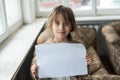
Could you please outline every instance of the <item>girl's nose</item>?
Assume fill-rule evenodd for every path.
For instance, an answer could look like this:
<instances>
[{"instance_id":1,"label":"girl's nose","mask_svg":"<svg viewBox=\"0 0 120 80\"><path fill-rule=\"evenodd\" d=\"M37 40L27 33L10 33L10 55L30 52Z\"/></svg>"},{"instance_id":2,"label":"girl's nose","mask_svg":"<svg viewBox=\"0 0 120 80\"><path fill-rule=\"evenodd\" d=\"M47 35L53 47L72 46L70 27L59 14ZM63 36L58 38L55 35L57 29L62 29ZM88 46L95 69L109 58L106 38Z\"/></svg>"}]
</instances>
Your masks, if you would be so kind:
<instances>
[{"instance_id":1,"label":"girl's nose","mask_svg":"<svg viewBox=\"0 0 120 80\"><path fill-rule=\"evenodd\" d=\"M62 23L59 28L60 29L64 29L64 25Z\"/></svg>"}]
</instances>

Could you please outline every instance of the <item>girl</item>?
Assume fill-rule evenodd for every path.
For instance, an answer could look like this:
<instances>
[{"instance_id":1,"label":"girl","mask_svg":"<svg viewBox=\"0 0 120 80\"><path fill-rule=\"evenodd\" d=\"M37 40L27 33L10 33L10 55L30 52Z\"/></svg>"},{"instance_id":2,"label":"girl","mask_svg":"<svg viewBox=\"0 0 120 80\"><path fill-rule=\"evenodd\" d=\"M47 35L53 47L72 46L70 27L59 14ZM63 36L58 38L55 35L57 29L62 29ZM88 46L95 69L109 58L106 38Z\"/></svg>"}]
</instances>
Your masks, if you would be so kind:
<instances>
[{"instance_id":1,"label":"girl","mask_svg":"<svg viewBox=\"0 0 120 80\"><path fill-rule=\"evenodd\" d=\"M54 43L59 43L63 42L70 43L77 43L77 41L74 41L71 36L71 32L75 31L76 29L76 24L73 12L69 7L66 7L61 5L56 7L55 7L51 13L48 18L47 28L49 28L53 31L54 37L51 38L46 41L45 44ZM39 79L38 76L38 67L35 63L31 66L31 71L33 77L34 75L34 78ZM77 80L77 77L73 76L74 77L69 77L57 78L53 78L49 80ZM86 57L88 65L92 63L92 59L91 56L87 55L86 56Z\"/></svg>"}]
</instances>

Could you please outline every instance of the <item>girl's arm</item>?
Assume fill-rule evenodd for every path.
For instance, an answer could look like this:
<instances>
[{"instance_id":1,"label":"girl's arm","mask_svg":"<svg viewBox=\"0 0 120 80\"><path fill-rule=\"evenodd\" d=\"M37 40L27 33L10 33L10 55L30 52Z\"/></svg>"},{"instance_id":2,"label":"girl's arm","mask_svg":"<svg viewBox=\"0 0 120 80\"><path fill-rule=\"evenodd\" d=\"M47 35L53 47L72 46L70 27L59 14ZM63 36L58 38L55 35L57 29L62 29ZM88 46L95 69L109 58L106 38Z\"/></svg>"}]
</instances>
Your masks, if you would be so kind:
<instances>
[{"instance_id":1,"label":"girl's arm","mask_svg":"<svg viewBox=\"0 0 120 80\"><path fill-rule=\"evenodd\" d=\"M36 80L40 79L39 78L38 75L38 66L36 62L36 56L34 51L34 56L32 60L30 71L31 72L31 76Z\"/></svg>"}]
</instances>

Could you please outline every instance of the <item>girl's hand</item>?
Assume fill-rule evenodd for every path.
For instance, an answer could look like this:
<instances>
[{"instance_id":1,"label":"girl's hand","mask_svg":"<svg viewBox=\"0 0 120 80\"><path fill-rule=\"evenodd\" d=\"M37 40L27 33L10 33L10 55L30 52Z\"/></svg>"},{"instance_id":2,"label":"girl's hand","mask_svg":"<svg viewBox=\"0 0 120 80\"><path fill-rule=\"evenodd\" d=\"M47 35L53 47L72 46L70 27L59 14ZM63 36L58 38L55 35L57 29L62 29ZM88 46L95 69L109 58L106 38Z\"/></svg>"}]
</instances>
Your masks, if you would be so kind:
<instances>
[{"instance_id":1,"label":"girl's hand","mask_svg":"<svg viewBox=\"0 0 120 80\"><path fill-rule=\"evenodd\" d=\"M35 64L31 66L31 73L34 79L37 80L39 79L38 74L38 66Z\"/></svg>"},{"instance_id":2,"label":"girl's hand","mask_svg":"<svg viewBox=\"0 0 120 80\"><path fill-rule=\"evenodd\" d=\"M92 56L88 54L86 56L87 64L90 65L93 61Z\"/></svg>"}]
</instances>

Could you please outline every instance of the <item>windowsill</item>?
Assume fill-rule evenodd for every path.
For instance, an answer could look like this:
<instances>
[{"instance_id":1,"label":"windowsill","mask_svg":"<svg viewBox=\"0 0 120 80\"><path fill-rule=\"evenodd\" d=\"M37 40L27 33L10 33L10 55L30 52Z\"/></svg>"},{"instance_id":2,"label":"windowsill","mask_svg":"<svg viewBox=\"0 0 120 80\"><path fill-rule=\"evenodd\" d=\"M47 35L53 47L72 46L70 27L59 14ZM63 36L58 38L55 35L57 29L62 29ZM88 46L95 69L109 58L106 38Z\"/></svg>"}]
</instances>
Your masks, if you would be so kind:
<instances>
[{"instance_id":1,"label":"windowsill","mask_svg":"<svg viewBox=\"0 0 120 80\"><path fill-rule=\"evenodd\" d=\"M47 20L45 19L41 19L43 18L39 19L38 19L33 22L33 23L23 26L18 30L14 33L8 38L0 45L0 80L11 80L11 79L19 67L20 65L23 61L28 53L28 52L36 39L43 26L45 21Z\"/></svg>"},{"instance_id":2,"label":"windowsill","mask_svg":"<svg viewBox=\"0 0 120 80\"><path fill-rule=\"evenodd\" d=\"M83 21L99 21L112 20L120 20L120 15L116 15L112 16L108 15L106 16L90 16L84 17L86 16L81 17L77 17L76 20L76 21L80 21L78 22Z\"/></svg>"}]
</instances>

